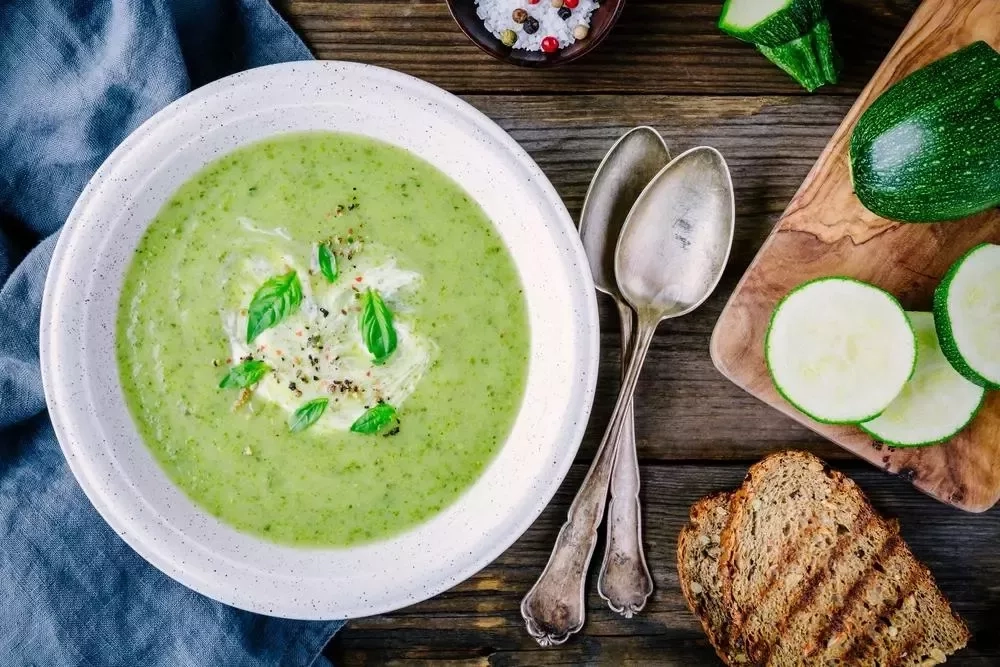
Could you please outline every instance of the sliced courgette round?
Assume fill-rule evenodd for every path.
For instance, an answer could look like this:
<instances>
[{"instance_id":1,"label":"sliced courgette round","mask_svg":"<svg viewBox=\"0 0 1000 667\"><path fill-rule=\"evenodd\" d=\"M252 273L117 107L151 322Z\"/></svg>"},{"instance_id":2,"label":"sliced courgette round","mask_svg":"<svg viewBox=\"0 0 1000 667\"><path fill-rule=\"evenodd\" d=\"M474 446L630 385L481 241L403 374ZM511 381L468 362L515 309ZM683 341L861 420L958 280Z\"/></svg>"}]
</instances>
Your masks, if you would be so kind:
<instances>
[{"instance_id":1,"label":"sliced courgette round","mask_svg":"<svg viewBox=\"0 0 1000 667\"><path fill-rule=\"evenodd\" d=\"M934 318L942 351L954 368L971 382L988 389L1000 389L1000 245L984 243L975 247L954 263L942 280L934 294Z\"/></svg>"},{"instance_id":2,"label":"sliced courgette round","mask_svg":"<svg viewBox=\"0 0 1000 667\"><path fill-rule=\"evenodd\" d=\"M885 411L873 420L860 424L861 428L878 440L892 446L907 447L931 445L946 441L966 427L978 413L986 393L985 389L969 381L954 369L943 354L939 345L933 315L925 312L908 312L908 316L915 332L917 341L917 365L912 377Z\"/></svg>"},{"instance_id":3,"label":"sliced courgette round","mask_svg":"<svg viewBox=\"0 0 1000 667\"><path fill-rule=\"evenodd\" d=\"M890 294L867 283L844 277L816 279L800 285L782 299L773 313L765 341L765 358L776 388L788 402L816 421L837 424L855 424L871 420L885 410L900 392L914 371L917 355L915 335L909 321L899 302Z\"/></svg>"}]
</instances>

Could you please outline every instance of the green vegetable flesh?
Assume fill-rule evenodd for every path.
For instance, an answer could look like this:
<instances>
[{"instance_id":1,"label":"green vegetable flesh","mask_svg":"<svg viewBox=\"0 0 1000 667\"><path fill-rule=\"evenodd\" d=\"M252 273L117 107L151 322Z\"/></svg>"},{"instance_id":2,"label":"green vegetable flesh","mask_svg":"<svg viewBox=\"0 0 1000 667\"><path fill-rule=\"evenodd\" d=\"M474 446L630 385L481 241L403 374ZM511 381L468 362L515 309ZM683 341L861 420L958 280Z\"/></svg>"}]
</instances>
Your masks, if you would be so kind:
<instances>
[{"instance_id":1,"label":"green vegetable flesh","mask_svg":"<svg viewBox=\"0 0 1000 667\"><path fill-rule=\"evenodd\" d=\"M845 277L830 277L809 281L795 288L779 302L773 313L765 339L765 359L776 389L794 407L820 423L855 424L871 420L887 408L898 395L914 372L917 359L916 340L911 325L898 301L888 293L872 285Z\"/></svg>"},{"instance_id":2,"label":"green vegetable flesh","mask_svg":"<svg viewBox=\"0 0 1000 667\"><path fill-rule=\"evenodd\" d=\"M861 116L853 132L850 149L850 162L855 192L864 206L881 217L907 222L932 222L959 219L1000 205L1000 54L984 41L978 41L923 68L890 87Z\"/></svg>"},{"instance_id":3,"label":"green vegetable flesh","mask_svg":"<svg viewBox=\"0 0 1000 667\"><path fill-rule=\"evenodd\" d=\"M954 369L971 382L987 389L1000 389L1000 245L984 243L974 247L953 264L934 292L934 318L942 350Z\"/></svg>"},{"instance_id":4,"label":"green vegetable flesh","mask_svg":"<svg viewBox=\"0 0 1000 667\"><path fill-rule=\"evenodd\" d=\"M726 0L718 24L721 30L739 39L761 46L775 47L796 39L810 32L824 17L823 8L821 0Z\"/></svg>"},{"instance_id":5,"label":"green vegetable flesh","mask_svg":"<svg viewBox=\"0 0 1000 667\"><path fill-rule=\"evenodd\" d=\"M968 381L951 366L940 349L933 314L924 312L906 313L916 333L918 349L916 370L901 392L885 411L873 420L860 424L860 428L882 442L893 446L914 447L931 445L946 441L964 429L978 413L985 395L984 389Z\"/></svg>"},{"instance_id":6,"label":"green vegetable flesh","mask_svg":"<svg viewBox=\"0 0 1000 667\"><path fill-rule=\"evenodd\" d=\"M837 82L840 60L834 47L829 23L824 14L821 0L727 0L719 20L719 29L737 38L755 44L765 56L810 92L825 84Z\"/></svg>"},{"instance_id":7,"label":"green vegetable flesh","mask_svg":"<svg viewBox=\"0 0 1000 667\"><path fill-rule=\"evenodd\" d=\"M758 49L772 62L788 74L811 93L822 85L837 83L840 60L834 48L829 22L823 18L807 34L783 44L773 47L758 45Z\"/></svg>"}]
</instances>

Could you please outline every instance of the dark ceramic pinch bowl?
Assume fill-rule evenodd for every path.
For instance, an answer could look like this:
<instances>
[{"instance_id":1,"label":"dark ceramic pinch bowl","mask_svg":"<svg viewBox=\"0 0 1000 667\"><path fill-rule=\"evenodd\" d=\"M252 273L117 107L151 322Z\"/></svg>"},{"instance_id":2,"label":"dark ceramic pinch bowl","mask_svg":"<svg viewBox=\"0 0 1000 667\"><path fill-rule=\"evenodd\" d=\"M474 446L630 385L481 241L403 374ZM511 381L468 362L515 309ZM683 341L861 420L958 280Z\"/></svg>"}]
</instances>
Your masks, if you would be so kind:
<instances>
[{"instance_id":1,"label":"dark ceramic pinch bowl","mask_svg":"<svg viewBox=\"0 0 1000 667\"><path fill-rule=\"evenodd\" d=\"M465 34L482 50L498 60L520 66L542 68L563 65L583 56L598 46L605 38L614 26L625 4L625 0L603 0L591 17L589 34L585 39L579 40L568 47L549 54L538 51L530 51L506 46L487 29L482 20L478 17L475 0L447 0L447 4L454 19Z\"/></svg>"}]
</instances>

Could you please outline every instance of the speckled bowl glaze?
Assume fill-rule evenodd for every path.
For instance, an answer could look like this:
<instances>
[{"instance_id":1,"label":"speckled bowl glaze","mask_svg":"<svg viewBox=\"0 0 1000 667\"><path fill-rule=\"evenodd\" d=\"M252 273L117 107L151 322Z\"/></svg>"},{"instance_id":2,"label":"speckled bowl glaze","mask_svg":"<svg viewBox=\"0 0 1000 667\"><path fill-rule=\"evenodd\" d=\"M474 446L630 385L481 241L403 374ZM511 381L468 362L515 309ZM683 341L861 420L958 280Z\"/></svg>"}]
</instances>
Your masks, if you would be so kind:
<instances>
[{"instance_id":1,"label":"speckled bowl glaze","mask_svg":"<svg viewBox=\"0 0 1000 667\"><path fill-rule=\"evenodd\" d=\"M598 358L598 324L594 290L579 240L562 201L535 163L504 131L463 101L425 82L388 70L354 63L308 62L270 66L228 77L185 96L142 125L103 164L78 200L59 239L46 282L41 321L42 372L50 415L67 461L92 503L119 535L150 563L194 590L234 606L271 615L305 619L351 618L385 612L431 597L472 575L495 558L526 530L555 493L577 451L593 400ZM194 505L166 476L142 442L124 402L115 357L115 318L125 270L147 225L174 190L207 163L241 145L284 132L320 129L352 132L387 141L421 156L463 186L489 215L512 254L524 283L531 329L530 365L524 402L507 441L481 478L454 503L434 518L390 539L351 548L321 549L280 546L234 530Z\"/></svg>"}]
</instances>

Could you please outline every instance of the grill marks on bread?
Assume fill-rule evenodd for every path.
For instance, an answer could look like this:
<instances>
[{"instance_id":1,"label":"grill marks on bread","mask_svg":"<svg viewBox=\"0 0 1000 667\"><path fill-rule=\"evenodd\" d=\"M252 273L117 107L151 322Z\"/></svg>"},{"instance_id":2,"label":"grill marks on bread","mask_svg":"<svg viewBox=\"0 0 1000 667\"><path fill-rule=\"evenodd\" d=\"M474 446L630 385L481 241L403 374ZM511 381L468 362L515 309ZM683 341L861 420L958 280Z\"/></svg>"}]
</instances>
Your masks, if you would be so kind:
<instances>
[{"instance_id":1,"label":"grill marks on bread","mask_svg":"<svg viewBox=\"0 0 1000 667\"><path fill-rule=\"evenodd\" d=\"M862 629L869 627L874 621L874 611L867 600L872 597L872 590L879 582L879 578L885 574L884 564L889 563L895 552L902 543L898 533L898 527L895 522L888 522L888 537L873 557L870 566L850 586L844 596L843 602L828 619L825 626L818 635L815 642L817 646L825 646L828 658L838 658L854 644L854 639L862 634Z\"/></svg>"},{"instance_id":2,"label":"grill marks on bread","mask_svg":"<svg viewBox=\"0 0 1000 667\"><path fill-rule=\"evenodd\" d=\"M828 563L814 563L813 574L791 596L787 614L777 623L777 632L773 642L765 646L762 664L785 664L799 652L804 658L819 658L827 653L829 641L821 643L820 637L826 634L831 621L829 610L842 607L854 582L860 580L866 569L871 569L873 557L890 537L889 531L880 528L877 517L871 511L862 511L860 516L855 519L852 531L838 531L836 542ZM840 641L841 637L834 637L834 645ZM861 540L856 539L856 534L861 535Z\"/></svg>"},{"instance_id":3,"label":"grill marks on bread","mask_svg":"<svg viewBox=\"0 0 1000 667\"><path fill-rule=\"evenodd\" d=\"M899 536L897 523L880 518L854 483L805 452L786 452L768 457L751 468L743 485L736 493L711 496L692 506L690 524L682 530L678 544L678 565L683 593L719 654L729 664L775 665L822 665L927 666L938 664L966 643L970 634L937 588L928 570L917 562Z\"/></svg>"},{"instance_id":4,"label":"grill marks on bread","mask_svg":"<svg viewBox=\"0 0 1000 667\"><path fill-rule=\"evenodd\" d=\"M870 578L868 586L852 610L854 621L853 626L858 634L850 643L845 643L844 650L836 653L835 657L842 658L846 664L865 664L870 661L876 648L872 644L873 638L879 634L877 629L883 620L892 616L917 584L919 573L917 568L912 567L913 563L904 543L900 539L894 542L894 547L884 560L872 571L879 573ZM896 573L896 576L889 576L889 572Z\"/></svg>"},{"instance_id":5,"label":"grill marks on bread","mask_svg":"<svg viewBox=\"0 0 1000 667\"><path fill-rule=\"evenodd\" d=\"M851 496L842 479L827 476L824 465L817 458L790 455L786 457L770 457L752 467L743 486L735 495L731 504L730 520L723 532L721 566L725 573L723 591L735 622L731 633L743 637L748 654L756 664L766 664L771 648L784 635L779 633L780 621L789 618L795 600L808 592L808 585L831 565L830 558L841 536L856 531L855 524L864 521L857 491ZM814 483L802 483L811 477Z\"/></svg>"}]
</instances>

